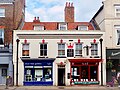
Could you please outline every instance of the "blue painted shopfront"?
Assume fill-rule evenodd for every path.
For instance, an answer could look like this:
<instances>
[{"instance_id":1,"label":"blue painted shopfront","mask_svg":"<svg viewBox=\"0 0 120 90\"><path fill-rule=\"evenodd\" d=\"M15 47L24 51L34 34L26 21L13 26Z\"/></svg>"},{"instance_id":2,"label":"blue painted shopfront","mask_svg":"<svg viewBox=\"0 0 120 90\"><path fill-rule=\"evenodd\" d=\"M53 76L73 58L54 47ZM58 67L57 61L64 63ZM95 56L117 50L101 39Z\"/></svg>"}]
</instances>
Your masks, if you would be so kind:
<instances>
[{"instance_id":1,"label":"blue painted shopfront","mask_svg":"<svg viewBox=\"0 0 120 90\"><path fill-rule=\"evenodd\" d=\"M23 60L24 64L24 80L23 84L26 86L39 86L37 85L42 86L49 85L53 85L53 65L54 59L25 59Z\"/></svg>"}]
</instances>

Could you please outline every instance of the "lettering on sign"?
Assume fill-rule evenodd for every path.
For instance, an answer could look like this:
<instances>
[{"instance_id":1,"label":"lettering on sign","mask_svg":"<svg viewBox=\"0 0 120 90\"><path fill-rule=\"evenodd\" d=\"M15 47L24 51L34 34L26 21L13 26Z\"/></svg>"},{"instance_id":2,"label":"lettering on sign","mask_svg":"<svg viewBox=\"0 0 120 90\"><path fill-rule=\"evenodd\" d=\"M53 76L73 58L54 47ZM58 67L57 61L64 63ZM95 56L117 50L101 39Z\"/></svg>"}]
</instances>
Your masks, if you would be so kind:
<instances>
[{"instance_id":1,"label":"lettering on sign","mask_svg":"<svg viewBox=\"0 0 120 90\"><path fill-rule=\"evenodd\" d=\"M113 53L113 51L111 55L111 56L115 56L120 54L120 52Z\"/></svg>"}]
</instances>

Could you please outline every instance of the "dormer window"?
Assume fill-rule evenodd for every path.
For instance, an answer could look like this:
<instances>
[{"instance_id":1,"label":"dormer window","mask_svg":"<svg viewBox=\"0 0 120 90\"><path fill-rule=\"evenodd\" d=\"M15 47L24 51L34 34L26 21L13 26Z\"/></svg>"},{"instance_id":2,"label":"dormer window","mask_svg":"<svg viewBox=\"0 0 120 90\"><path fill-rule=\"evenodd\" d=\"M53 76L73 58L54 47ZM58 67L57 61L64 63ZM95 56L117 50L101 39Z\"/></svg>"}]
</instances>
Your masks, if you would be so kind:
<instances>
[{"instance_id":1,"label":"dormer window","mask_svg":"<svg viewBox=\"0 0 120 90\"><path fill-rule=\"evenodd\" d=\"M59 26L59 30L67 30L67 24L65 23L60 23Z\"/></svg>"},{"instance_id":2,"label":"dormer window","mask_svg":"<svg viewBox=\"0 0 120 90\"><path fill-rule=\"evenodd\" d=\"M82 25L84 26L78 26L78 30L88 30L88 26Z\"/></svg>"},{"instance_id":3,"label":"dormer window","mask_svg":"<svg viewBox=\"0 0 120 90\"><path fill-rule=\"evenodd\" d=\"M44 26L42 25L34 25L34 30L44 30Z\"/></svg>"}]
</instances>

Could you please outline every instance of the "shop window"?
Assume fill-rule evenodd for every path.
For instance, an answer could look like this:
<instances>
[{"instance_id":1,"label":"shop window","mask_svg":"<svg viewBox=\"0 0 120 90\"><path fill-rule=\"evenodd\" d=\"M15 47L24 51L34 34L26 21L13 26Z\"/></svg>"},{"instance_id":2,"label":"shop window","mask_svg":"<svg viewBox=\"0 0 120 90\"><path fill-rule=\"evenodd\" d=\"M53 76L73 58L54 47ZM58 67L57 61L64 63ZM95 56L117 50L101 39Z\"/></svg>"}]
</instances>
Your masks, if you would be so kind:
<instances>
[{"instance_id":1,"label":"shop window","mask_svg":"<svg viewBox=\"0 0 120 90\"><path fill-rule=\"evenodd\" d=\"M5 17L5 9L4 8L0 8L0 17Z\"/></svg>"},{"instance_id":2,"label":"shop window","mask_svg":"<svg viewBox=\"0 0 120 90\"><path fill-rule=\"evenodd\" d=\"M88 26L82 25L84 26L78 26L78 30L88 30Z\"/></svg>"},{"instance_id":3,"label":"shop window","mask_svg":"<svg viewBox=\"0 0 120 90\"><path fill-rule=\"evenodd\" d=\"M58 56L65 56L65 44L63 43L59 43L58 46Z\"/></svg>"},{"instance_id":4,"label":"shop window","mask_svg":"<svg viewBox=\"0 0 120 90\"><path fill-rule=\"evenodd\" d=\"M74 57L74 50L72 49L67 49L67 57Z\"/></svg>"},{"instance_id":5,"label":"shop window","mask_svg":"<svg viewBox=\"0 0 120 90\"><path fill-rule=\"evenodd\" d=\"M41 44L40 45L40 56L47 56L47 44L45 43Z\"/></svg>"},{"instance_id":6,"label":"shop window","mask_svg":"<svg viewBox=\"0 0 120 90\"><path fill-rule=\"evenodd\" d=\"M7 69L2 69L2 76L7 76Z\"/></svg>"},{"instance_id":7,"label":"shop window","mask_svg":"<svg viewBox=\"0 0 120 90\"><path fill-rule=\"evenodd\" d=\"M97 74L98 76L98 66L90 66L90 81L98 81Z\"/></svg>"},{"instance_id":8,"label":"shop window","mask_svg":"<svg viewBox=\"0 0 120 90\"><path fill-rule=\"evenodd\" d=\"M47 66L44 66L43 79L44 77L45 81L51 81L52 79L52 68Z\"/></svg>"},{"instance_id":9,"label":"shop window","mask_svg":"<svg viewBox=\"0 0 120 90\"><path fill-rule=\"evenodd\" d=\"M80 43L76 43L75 56L82 56L82 44Z\"/></svg>"},{"instance_id":10,"label":"shop window","mask_svg":"<svg viewBox=\"0 0 120 90\"><path fill-rule=\"evenodd\" d=\"M22 49L22 56L29 56L29 44L23 44Z\"/></svg>"},{"instance_id":11,"label":"shop window","mask_svg":"<svg viewBox=\"0 0 120 90\"><path fill-rule=\"evenodd\" d=\"M116 17L120 17L120 5L116 5L115 8L115 13Z\"/></svg>"},{"instance_id":12,"label":"shop window","mask_svg":"<svg viewBox=\"0 0 120 90\"><path fill-rule=\"evenodd\" d=\"M42 25L34 25L34 30L44 30L44 26Z\"/></svg>"},{"instance_id":13,"label":"shop window","mask_svg":"<svg viewBox=\"0 0 120 90\"><path fill-rule=\"evenodd\" d=\"M79 67L75 66L73 66L72 69L72 81L79 81L80 75L79 69L80 71Z\"/></svg>"},{"instance_id":14,"label":"shop window","mask_svg":"<svg viewBox=\"0 0 120 90\"><path fill-rule=\"evenodd\" d=\"M34 69L33 66L25 66L25 81L29 82L32 81L34 82L39 81L45 82L50 81L52 81L52 67L50 66L34 66ZM27 68L26 69L26 67L27 67ZM29 67L29 68L28 69L28 67ZM30 67L31 67L31 68L30 69Z\"/></svg>"},{"instance_id":15,"label":"shop window","mask_svg":"<svg viewBox=\"0 0 120 90\"><path fill-rule=\"evenodd\" d=\"M91 43L91 55L94 56L98 55L98 44L96 43Z\"/></svg>"},{"instance_id":16,"label":"shop window","mask_svg":"<svg viewBox=\"0 0 120 90\"><path fill-rule=\"evenodd\" d=\"M60 23L59 26L59 30L67 30L67 24L65 23Z\"/></svg>"},{"instance_id":17,"label":"shop window","mask_svg":"<svg viewBox=\"0 0 120 90\"><path fill-rule=\"evenodd\" d=\"M0 45L4 45L4 30L2 29L0 29Z\"/></svg>"}]
</instances>

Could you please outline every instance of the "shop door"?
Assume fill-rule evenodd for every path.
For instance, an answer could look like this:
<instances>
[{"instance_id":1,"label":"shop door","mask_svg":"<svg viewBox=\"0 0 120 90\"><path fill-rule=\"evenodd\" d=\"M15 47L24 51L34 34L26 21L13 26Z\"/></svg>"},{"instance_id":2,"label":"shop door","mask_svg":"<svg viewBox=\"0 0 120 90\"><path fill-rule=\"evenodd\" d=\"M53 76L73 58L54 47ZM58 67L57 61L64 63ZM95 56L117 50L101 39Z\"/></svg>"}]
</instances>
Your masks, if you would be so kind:
<instances>
[{"instance_id":1,"label":"shop door","mask_svg":"<svg viewBox=\"0 0 120 90\"><path fill-rule=\"evenodd\" d=\"M58 68L58 86L65 86L65 68Z\"/></svg>"},{"instance_id":2,"label":"shop door","mask_svg":"<svg viewBox=\"0 0 120 90\"><path fill-rule=\"evenodd\" d=\"M81 66L81 81L88 81L89 77L89 75L88 66Z\"/></svg>"}]
</instances>

